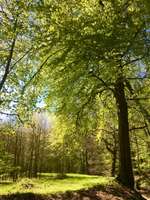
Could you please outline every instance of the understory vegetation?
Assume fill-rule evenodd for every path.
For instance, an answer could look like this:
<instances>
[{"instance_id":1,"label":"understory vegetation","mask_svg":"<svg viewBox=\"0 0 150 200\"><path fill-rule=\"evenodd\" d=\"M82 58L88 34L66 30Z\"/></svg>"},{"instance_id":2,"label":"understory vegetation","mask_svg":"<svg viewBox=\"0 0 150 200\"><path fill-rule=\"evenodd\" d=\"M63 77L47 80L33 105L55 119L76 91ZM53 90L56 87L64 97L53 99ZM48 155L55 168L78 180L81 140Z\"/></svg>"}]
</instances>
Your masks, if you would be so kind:
<instances>
[{"instance_id":1,"label":"understory vegetation","mask_svg":"<svg viewBox=\"0 0 150 200\"><path fill-rule=\"evenodd\" d=\"M18 193L25 193L44 194L54 194L60 192L58 193L69 191L76 191L78 190L91 188L97 185L102 185L106 186L106 185L111 183L113 179L111 178L102 177L96 176L91 176L79 174L68 174L67 173L66 178L58 178L56 174L44 174L37 179L30 179L26 178L22 179L21 180L14 183L11 181L1 182L0 187L0 194L2 195Z\"/></svg>"}]
</instances>

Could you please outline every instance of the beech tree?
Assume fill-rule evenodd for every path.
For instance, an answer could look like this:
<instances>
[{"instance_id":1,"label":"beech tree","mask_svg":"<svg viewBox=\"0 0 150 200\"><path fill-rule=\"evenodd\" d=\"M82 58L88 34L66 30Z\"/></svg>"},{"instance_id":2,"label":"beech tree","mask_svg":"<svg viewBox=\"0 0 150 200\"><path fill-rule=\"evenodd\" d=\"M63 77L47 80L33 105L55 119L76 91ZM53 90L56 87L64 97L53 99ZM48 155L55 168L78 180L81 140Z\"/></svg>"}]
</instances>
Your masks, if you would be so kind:
<instances>
[{"instance_id":1,"label":"beech tree","mask_svg":"<svg viewBox=\"0 0 150 200\"><path fill-rule=\"evenodd\" d=\"M149 72L148 62L149 50L149 34L147 30L149 23L147 16L149 6L146 1L141 2L137 0L131 1L121 1L117 0L113 1L100 1L92 0L88 1L84 0L82 1L67 1L47 2L44 6L53 12L45 12L45 22L50 35L54 32L58 41L53 48L47 40L47 47L42 50L46 53L53 55L45 68L45 79L50 78L51 81L46 80L46 84L50 84L52 88L58 88L54 91L54 95L57 96L57 102L61 103L63 109L72 117L76 115L78 120L85 112L87 105L95 105L98 99L104 98L109 95L113 104L116 106L116 113L118 117L119 158L119 169L118 180L123 184L133 189L134 187L134 180L131 156L129 132L128 105L130 104L129 99L136 99L138 96L132 80L142 81L145 78L140 75L145 72L145 77ZM95 109L92 117L94 117Z\"/></svg>"}]
</instances>

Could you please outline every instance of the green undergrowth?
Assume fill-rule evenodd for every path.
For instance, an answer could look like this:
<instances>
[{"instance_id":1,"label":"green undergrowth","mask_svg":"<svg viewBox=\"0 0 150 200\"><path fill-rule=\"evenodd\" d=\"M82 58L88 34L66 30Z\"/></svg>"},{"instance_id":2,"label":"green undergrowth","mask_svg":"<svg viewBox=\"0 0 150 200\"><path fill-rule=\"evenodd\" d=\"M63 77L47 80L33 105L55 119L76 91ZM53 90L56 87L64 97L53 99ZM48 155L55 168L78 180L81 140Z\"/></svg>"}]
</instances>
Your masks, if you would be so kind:
<instances>
[{"instance_id":1,"label":"green undergrowth","mask_svg":"<svg viewBox=\"0 0 150 200\"><path fill-rule=\"evenodd\" d=\"M14 183L10 181L4 182L0 182L0 195L4 195L18 193L25 193L44 194L52 194L61 192L72 191L90 188L97 185L102 185L104 186L109 184L112 183L113 179L111 178L99 176L94 176L78 174L67 174L67 176L63 178L57 178L60 177L55 174L52 174L46 173L44 174L40 174L39 178L35 179L32 179L24 178Z\"/></svg>"}]
</instances>

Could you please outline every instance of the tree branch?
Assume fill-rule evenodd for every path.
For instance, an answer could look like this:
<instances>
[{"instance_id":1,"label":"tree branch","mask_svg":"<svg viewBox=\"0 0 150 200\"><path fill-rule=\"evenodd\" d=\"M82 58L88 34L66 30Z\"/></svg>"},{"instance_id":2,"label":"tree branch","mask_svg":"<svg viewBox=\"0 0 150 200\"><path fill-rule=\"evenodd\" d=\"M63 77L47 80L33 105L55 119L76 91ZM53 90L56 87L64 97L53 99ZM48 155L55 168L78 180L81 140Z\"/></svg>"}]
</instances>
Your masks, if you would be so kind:
<instances>
[{"instance_id":1,"label":"tree branch","mask_svg":"<svg viewBox=\"0 0 150 200\"><path fill-rule=\"evenodd\" d=\"M44 66L50 58L61 50L63 49L58 49L57 51L52 54L49 55L43 62L37 70L32 76L28 82L27 82L23 88L21 93L24 94L25 90L30 84L35 77L39 74Z\"/></svg>"},{"instance_id":2,"label":"tree branch","mask_svg":"<svg viewBox=\"0 0 150 200\"><path fill-rule=\"evenodd\" d=\"M12 58L15 45L16 39L16 37L15 37L12 42L12 43L9 56L8 57L7 63L5 67L5 71L2 79L0 83L0 91L1 91L5 82L10 71L10 66Z\"/></svg>"},{"instance_id":3,"label":"tree branch","mask_svg":"<svg viewBox=\"0 0 150 200\"><path fill-rule=\"evenodd\" d=\"M133 63L141 60L146 56L144 55L139 58L134 59L129 61L130 62L127 62L121 66L124 67L125 66Z\"/></svg>"},{"instance_id":4,"label":"tree branch","mask_svg":"<svg viewBox=\"0 0 150 200\"><path fill-rule=\"evenodd\" d=\"M8 75L10 71L10 67L13 55L14 50L17 37L16 29L17 27L17 18L14 23L14 31L15 37L13 38L9 54L7 60L6 67L5 65L5 70L4 74L0 83L0 91L1 91L4 85Z\"/></svg>"},{"instance_id":5,"label":"tree branch","mask_svg":"<svg viewBox=\"0 0 150 200\"><path fill-rule=\"evenodd\" d=\"M24 94L25 89L29 86L32 81L41 71L43 67L47 62L50 57L51 56L48 56L41 65L38 69L32 76L30 79L23 88L21 93Z\"/></svg>"},{"instance_id":6,"label":"tree branch","mask_svg":"<svg viewBox=\"0 0 150 200\"><path fill-rule=\"evenodd\" d=\"M23 125L23 121L20 117L19 114L14 113L10 113L2 112L0 110L0 114L3 115L12 116L16 116Z\"/></svg>"},{"instance_id":7,"label":"tree branch","mask_svg":"<svg viewBox=\"0 0 150 200\"><path fill-rule=\"evenodd\" d=\"M84 104L82 104L81 108L79 110L76 115L77 116L76 119L76 129L78 127L80 118L81 118L81 114L82 114L84 109L92 100L93 99L94 99L97 94L101 94L106 90L104 88L100 90L97 90L100 88L96 88L94 87L91 92L90 95L87 100Z\"/></svg>"},{"instance_id":8,"label":"tree branch","mask_svg":"<svg viewBox=\"0 0 150 200\"><path fill-rule=\"evenodd\" d=\"M16 66L14 65L18 64L29 52L34 48L32 47L22 55L11 67L9 71L9 72L13 70L12 69Z\"/></svg>"},{"instance_id":9,"label":"tree branch","mask_svg":"<svg viewBox=\"0 0 150 200\"><path fill-rule=\"evenodd\" d=\"M127 100L135 100L133 101L140 100L149 100L150 98L150 97L140 97L142 98L138 97L140 98L136 97L138 98L127 98Z\"/></svg>"},{"instance_id":10,"label":"tree branch","mask_svg":"<svg viewBox=\"0 0 150 200\"><path fill-rule=\"evenodd\" d=\"M108 85L104 80L95 74L91 71L88 73L91 74L92 77L94 77L100 81L103 85L105 87L110 90L114 93L114 90L110 87Z\"/></svg>"},{"instance_id":11,"label":"tree branch","mask_svg":"<svg viewBox=\"0 0 150 200\"><path fill-rule=\"evenodd\" d=\"M142 129L146 128L148 126L144 125L146 126L137 127L133 127L130 129L128 130L131 131Z\"/></svg>"}]
</instances>

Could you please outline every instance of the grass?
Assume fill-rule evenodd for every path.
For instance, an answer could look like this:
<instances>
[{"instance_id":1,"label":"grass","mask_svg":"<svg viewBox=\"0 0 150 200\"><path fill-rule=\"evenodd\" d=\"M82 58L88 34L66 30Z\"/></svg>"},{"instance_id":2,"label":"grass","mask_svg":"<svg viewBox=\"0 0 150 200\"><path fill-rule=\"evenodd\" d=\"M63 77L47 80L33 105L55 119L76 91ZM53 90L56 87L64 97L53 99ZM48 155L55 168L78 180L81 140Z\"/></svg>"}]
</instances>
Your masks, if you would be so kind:
<instances>
[{"instance_id":1,"label":"grass","mask_svg":"<svg viewBox=\"0 0 150 200\"><path fill-rule=\"evenodd\" d=\"M90 188L96 185L105 185L109 184L112 180L112 178L98 176L94 176L78 174L67 174L67 178L63 179L58 179L56 178L56 174L52 174L46 173L40 175L40 178L36 179L22 179L15 183L11 182L0 182L0 195L12 194L17 193L26 193L43 194L47 195L48 194L52 194L60 192L73 191L77 190Z\"/></svg>"}]
</instances>

